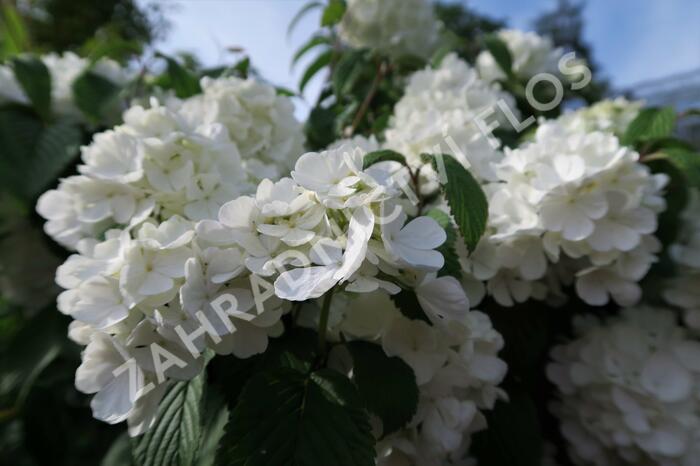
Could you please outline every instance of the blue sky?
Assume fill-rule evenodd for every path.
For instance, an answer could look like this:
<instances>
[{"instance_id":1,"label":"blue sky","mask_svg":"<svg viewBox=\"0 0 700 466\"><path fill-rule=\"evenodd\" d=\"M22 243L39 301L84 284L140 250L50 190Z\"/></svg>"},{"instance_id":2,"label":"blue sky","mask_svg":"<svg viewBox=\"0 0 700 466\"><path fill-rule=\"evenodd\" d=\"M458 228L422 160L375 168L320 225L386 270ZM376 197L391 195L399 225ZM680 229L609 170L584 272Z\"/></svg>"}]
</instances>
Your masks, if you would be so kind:
<instances>
[{"instance_id":1,"label":"blue sky","mask_svg":"<svg viewBox=\"0 0 700 466\"><path fill-rule=\"evenodd\" d=\"M593 47L594 55L606 77L610 78L614 86L622 89L634 84L684 71L700 68L700 0L588 0L585 12L585 38ZM303 62L290 71L289 63L294 51L317 29L319 20L318 13L308 15L289 38L286 33L288 22L307 0L167 0L162 3L172 6L169 16L173 26L168 37L157 47L164 52L183 50L194 52L207 65L229 63L237 58L226 51L227 47L236 46L243 47L252 58L254 64L267 79L279 85L295 88L303 68ZM466 2L478 11L506 20L510 26L529 29L532 21L540 12L551 9L556 2L552 0L473 0ZM309 86L308 96L317 93L317 82ZM300 114L306 113L302 106Z\"/></svg>"}]
</instances>

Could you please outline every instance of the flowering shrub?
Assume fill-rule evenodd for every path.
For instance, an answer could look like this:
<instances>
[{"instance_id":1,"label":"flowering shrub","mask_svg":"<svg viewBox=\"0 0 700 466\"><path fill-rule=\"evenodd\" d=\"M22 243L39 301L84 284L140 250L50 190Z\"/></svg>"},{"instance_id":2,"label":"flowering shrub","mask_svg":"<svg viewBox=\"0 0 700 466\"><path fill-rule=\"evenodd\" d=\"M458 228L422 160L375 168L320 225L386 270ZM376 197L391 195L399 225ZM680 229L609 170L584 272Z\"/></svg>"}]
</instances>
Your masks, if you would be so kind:
<instances>
[{"instance_id":1,"label":"flowering shrub","mask_svg":"<svg viewBox=\"0 0 700 466\"><path fill-rule=\"evenodd\" d=\"M19 58L0 69L7 112L28 112L45 123L80 128L64 164L31 190L16 188L35 203L47 235L73 253L56 270L57 309L69 318L68 337L83 347L74 386L89 396L93 417L110 424L126 423L135 464L314 464L431 466L475 464L693 464L699 412L695 401L700 301L695 285L698 273L698 156L690 145L673 137L676 111L617 98L562 113L563 101L582 98L592 75L585 62L537 34L506 29L480 38L483 50L471 64L426 1L333 0L306 5L301 13L320 6L322 27L295 56L318 53L301 78L300 91L321 69L329 72L303 126L294 116L293 98L250 72L247 58L229 69L193 72L167 56L164 75L142 77L139 94L128 93L129 73L105 59L90 63L74 55ZM53 144L44 153L61 153Z\"/></svg>"}]
</instances>

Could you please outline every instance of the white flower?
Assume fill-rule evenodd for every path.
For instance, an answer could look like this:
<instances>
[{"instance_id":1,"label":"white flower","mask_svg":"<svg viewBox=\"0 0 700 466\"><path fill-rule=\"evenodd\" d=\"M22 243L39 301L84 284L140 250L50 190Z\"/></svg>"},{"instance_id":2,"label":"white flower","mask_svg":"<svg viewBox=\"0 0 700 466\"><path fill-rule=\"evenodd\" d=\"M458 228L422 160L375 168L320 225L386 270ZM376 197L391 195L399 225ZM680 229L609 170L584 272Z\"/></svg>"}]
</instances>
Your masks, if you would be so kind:
<instances>
[{"instance_id":1,"label":"white flower","mask_svg":"<svg viewBox=\"0 0 700 466\"><path fill-rule=\"evenodd\" d=\"M382 239L387 250L398 258L401 263L417 269L430 270L439 270L444 264L444 259L441 253L434 250L445 242L446 234L444 230L434 219L425 216L414 219L406 224L407 216L403 208L394 220L382 224Z\"/></svg>"},{"instance_id":2,"label":"white flower","mask_svg":"<svg viewBox=\"0 0 700 466\"><path fill-rule=\"evenodd\" d=\"M644 464L689 465L698 457L695 441L700 433L700 415L693 389L700 377L700 344L689 337L687 330L679 326L672 312L666 309L639 308L623 310L622 314L603 323L591 318L587 321L579 320L576 325L577 337L566 345L555 347L552 353L553 362L546 368L548 376L560 390L560 401L552 408L561 421L562 433L568 442L570 455L577 464L594 464L603 466L621 464Z\"/></svg>"},{"instance_id":3,"label":"white flower","mask_svg":"<svg viewBox=\"0 0 700 466\"><path fill-rule=\"evenodd\" d=\"M454 54L448 54L442 61L438 69L428 68L415 73L410 77L403 96L396 105L386 133L386 146L405 155L410 165L414 167L422 165L421 153L447 153L454 156L478 178L484 180L494 180L492 164L503 156L491 146L479 124L496 119L506 123L502 113L498 106L499 100L517 115L513 97L501 91L497 85L490 85L480 79L475 70Z\"/></svg>"},{"instance_id":4,"label":"white flower","mask_svg":"<svg viewBox=\"0 0 700 466\"><path fill-rule=\"evenodd\" d=\"M540 36L535 33L512 29L498 30L497 37L507 46L512 58L512 71L518 77L526 80L540 73L548 73L559 76L558 63L563 54L562 49L555 48L549 38ZM485 81L490 82L505 79L505 74L489 51L482 51L477 58L477 68L481 76Z\"/></svg>"},{"instance_id":5,"label":"white flower","mask_svg":"<svg viewBox=\"0 0 700 466\"><path fill-rule=\"evenodd\" d=\"M624 134L628 126L637 116L643 105L642 101L629 101L622 97L618 97L613 100L603 100L589 107L584 107L578 110L565 113L557 120L570 131L605 131L610 132L620 137Z\"/></svg>"},{"instance_id":6,"label":"white flower","mask_svg":"<svg viewBox=\"0 0 700 466\"><path fill-rule=\"evenodd\" d=\"M433 13L433 7L430 2L423 0L348 0L347 9L340 24L339 33L342 40L354 47L360 48L369 47L374 48L388 55L396 57L409 56L429 57L436 47L439 33L439 24Z\"/></svg>"}]
</instances>

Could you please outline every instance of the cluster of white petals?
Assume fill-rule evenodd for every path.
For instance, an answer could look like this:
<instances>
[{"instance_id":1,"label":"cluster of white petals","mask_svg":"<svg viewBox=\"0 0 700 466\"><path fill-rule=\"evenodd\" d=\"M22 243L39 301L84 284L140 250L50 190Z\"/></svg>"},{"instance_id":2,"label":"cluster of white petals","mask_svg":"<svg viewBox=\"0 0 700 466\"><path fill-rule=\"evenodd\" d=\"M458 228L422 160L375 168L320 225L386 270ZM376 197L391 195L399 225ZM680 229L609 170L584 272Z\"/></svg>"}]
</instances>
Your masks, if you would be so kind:
<instances>
[{"instance_id":1,"label":"cluster of white petals","mask_svg":"<svg viewBox=\"0 0 700 466\"><path fill-rule=\"evenodd\" d=\"M386 147L402 153L413 168L421 166L421 153L446 153L455 157L479 179L491 181L495 179L493 166L503 155L491 146L485 125L495 118L504 120L503 107L510 109L515 117L517 113L513 97L502 91L497 84L488 84L479 78L477 72L452 52L444 58L437 69L429 67L415 73L410 77L403 96L396 105L386 134Z\"/></svg>"},{"instance_id":2,"label":"cluster of white petals","mask_svg":"<svg viewBox=\"0 0 700 466\"><path fill-rule=\"evenodd\" d=\"M563 54L563 49L555 48L550 38L540 36L536 33L512 29L499 30L497 36L506 46L512 58L512 71L515 76L521 79L526 80L540 73L549 73L556 76L560 74L558 64ZM507 77L489 50L481 51L477 58L476 65L481 78L488 82L503 80Z\"/></svg>"},{"instance_id":3,"label":"cluster of white petals","mask_svg":"<svg viewBox=\"0 0 700 466\"><path fill-rule=\"evenodd\" d=\"M695 331L700 333L700 199L700 192L695 188L690 190L690 198L688 204L681 216L682 225L676 242L669 247L669 254L676 267L675 276L665 284L664 297L667 302L682 309L685 314L685 321L687 326Z\"/></svg>"},{"instance_id":4,"label":"cluster of white petals","mask_svg":"<svg viewBox=\"0 0 700 466\"><path fill-rule=\"evenodd\" d=\"M153 99L147 107L136 105L124 112L124 123L110 130L95 135L91 144L82 148L82 164L77 168L81 174L62 179L57 189L48 191L39 198L37 210L47 221L45 230L53 239L69 248L75 248L81 239L98 237L111 228L131 227L149 217L161 221L177 214L191 221L216 218L220 206L237 196L254 191L258 181L264 178L277 178L287 171L302 150L303 138L301 126L294 117L292 105L288 98L276 95L274 87L251 80L228 77L215 80L204 78L202 82L203 94L182 101L171 97L164 105Z\"/></svg>"},{"instance_id":5,"label":"cluster of white petals","mask_svg":"<svg viewBox=\"0 0 700 466\"><path fill-rule=\"evenodd\" d=\"M576 321L576 337L572 342L553 348L552 361L547 368L548 377L559 389L559 400L551 407L561 422L561 431L569 445L569 454L577 465L611 466L623 464L636 465L688 466L697 464L700 453L700 401L697 395L697 387L700 382L700 343L678 324L674 313L666 309L644 307L624 309L620 316L601 322L591 316Z\"/></svg>"},{"instance_id":6,"label":"cluster of white petals","mask_svg":"<svg viewBox=\"0 0 700 466\"><path fill-rule=\"evenodd\" d=\"M339 25L339 35L344 42L354 47L360 48L369 47L393 57L412 56L427 58L436 49L440 31L440 25L434 14L431 2L424 0L348 0L346 11Z\"/></svg>"},{"instance_id":7,"label":"cluster of white petals","mask_svg":"<svg viewBox=\"0 0 700 466\"><path fill-rule=\"evenodd\" d=\"M106 79L118 86L123 86L130 80L133 74L113 60L106 58L101 58L94 63L71 52L65 52L61 54L52 53L39 57L49 71L51 82L52 109L55 114L65 116L80 117L80 112L76 106L73 97L73 83L88 69L97 75ZM13 71L9 65L0 65L0 103L8 103L29 104L29 99L16 78Z\"/></svg>"},{"instance_id":8,"label":"cluster of white petals","mask_svg":"<svg viewBox=\"0 0 700 466\"><path fill-rule=\"evenodd\" d=\"M621 144L613 134L604 132L568 131L560 122L542 122L533 139L516 149L506 149L504 158L495 168L500 181L485 187L489 200L489 230L476 249L462 264L469 277L486 282L486 291L502 305L510 306L517 302L559 294L562 286L573 283L578 295L590 305L605 305L611 298L619 304L628 306L636 303L642 294L638 282L648 271L660 249L660 243L653 235L657 227L657 214L665 208L662 190L669 179L664 174L652 174L646 166L638 163L639 154Z\"/></svg>"},{"instance_id":9,"label":"cluster of white petals","mask_svg":"<svg viewBox=\"0 0 700 466\"><path fill-rule=\"evenodd\" d=\"M589 107L584 107L575 111L565 113L557 120L570 131L582 131L586 132L595 131L603 131L610 132L620 137L624 134L628 126L638 115L643 105L643 101L629 101L623 97L617 97L619 98L603 100L594 104Z\"/></svg>"}]
</instances>

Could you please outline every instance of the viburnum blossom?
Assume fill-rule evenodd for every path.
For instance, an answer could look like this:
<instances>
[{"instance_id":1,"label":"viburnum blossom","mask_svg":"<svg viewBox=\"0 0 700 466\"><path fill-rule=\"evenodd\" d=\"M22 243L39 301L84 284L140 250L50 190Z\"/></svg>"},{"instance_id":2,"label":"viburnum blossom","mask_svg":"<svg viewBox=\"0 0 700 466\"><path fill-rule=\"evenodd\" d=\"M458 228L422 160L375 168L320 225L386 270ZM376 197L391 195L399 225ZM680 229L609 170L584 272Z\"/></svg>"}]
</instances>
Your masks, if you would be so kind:
<instances>
[{"instance_id":1,"label":"viburnum blossom","mask_svg":"<svg viewBox=\"0 0 700 466\"><path fill-rule=\"evenodd\" d=\"M526 80L540 73L548 73L559 76L558 62L563 55L563 49L555 48L550 38L540 36L535 33L512 29L505 29L497 32L497 36L507 47L512 59L512 71L518 78ZM488 83L505 79L506 75L489 50L481 51L477 58L476 66L482 79Z\"/></svg>"},{"instance_id":2,"label":"viburnum blossom","mask_svg":"<svg viewBox=\"0 0 700 466\"><path fill-rule=\"evenodd\" d=\"M444 57L439 67L435 69L429 67L415 73L410 77L403 96L396 104L389 128L385 132L386 141L385 146L405 155L410 165L414 167L422 166L421 153L446 153L454 156L478 178L484 180L494 180L493 164L502 158L502 154L491 146L483 127L495 117L506 123L501 105L517 114L514 99L495 84L491 85L481 80L475 70L453 53Z\"/></svg>"},{"instance_id":3,"label":"viburnum blossom","mask_svg":"<svg viewBox=\"0 0 700 466\"><path fill-rule=\"evenodd\" d=\"M570 456L576 464L603 466L624 464L635 465L690 465L695 463L699 453L697 440L700 436L700 409L695 389L700 381L700 343L678 324L672 311L660 308L642 307L623 310L621 315L602 322L590 316L577 319L575 340L552 349L552 361L547 368L548 377L558 388L559 400L553 404L553 411L561 421L561 432L568 443Z\"/></svg>"},{"instance_id":4,"label":"viburnum blossom","mask_svg":"<svg viewBox=\"0 0 700 466\"><path fill-rule=\"evenodd\" d=\"M80 174L63 179L57 189L48 191L39 199L37 210L48 221L44 230L58 242L73 249L80 239L97 237L109 228L133 226L147 218L166 219L176 214L193 221L216 218L220 206L239 195L252 192L260 179L268 177L278 178L301 151L303 135L287 98L275 95L274 87L248 80L231 77L217 80L203 79L204 94L181 101L171 96L163 105L154 99L147 108L137 105L124 112L124 124L95 136L91 144L82 148L82 164L78 168Z\"/></svg>"},{"instance_id":5,"label":"viburnum blossom","mask_svg":"<svg viewBox=\"0 0 700 466\"><path fill-rule=\"evenodd\" d=\"M588 107L584 107L575 111L565 113L557 120L570 131L605 131L610 132L619 137L623 135L631 122L636 118L644 103L640 101L629 101L623 97L605 100L596 103Z\"/></svg>"},{"instance_id":6,"label":"viburnum blossom","mask_svg":"<svg viewBox=\"0 0 700 466\"><path fill-rule=\"evenodd\" d=\"M440 25L435 17L431 3L424 0L348 0L346 11L340 23L339 34L342 40L353 47L362 48L366 47L376 49L385 54L396 57L408 56L429 57L437 46L439 35Z\"/></svg>"},{"instance_id":7,"label":"viburnum blossom","mask_svg":"<svg viewBox=\"0 0 700 466\"><path fill-rule=\"evenodd\" d=\"M81 115L73 99L73 82L88 70L118 86L124 86L131 78L133 73L122 67L116 61L106 58L101 58L94 63L71 52L65 52L61 54L52 53L39 57L48 70L51 78L52 111L58 115L77 117ZM24 91L19 84L10 66L6 65L0 65L0 103L6 102L24 104L28 104L29 100Z\"/></svg>"},{"instance_id":8,"label":"viburnum blossom","mask_svg":"<svg viewBox=\"0 0 700 466\"><path fill-rule=\"evenodd\" d=\"M577 294L590 305L603 305L611 298L620 304L632 305L641 297L641 291L637 282L646 274L661 248L653 234L657 227L657 214L665 208L662 190L668 180L665 174L652 174L646 166L638 163L639 154L622 146L613 134L596 131L570 131L557 121L542 123L532 140L515 149L506 149L505 156L495 169L501 181L487 186L490 214L489 230L475 251L463 263L466 272L473 278L487 281L487 290L501 305L512 305L532 297L541 299L550 294L558 294L561 286L574 282Z\"/></svg>"}]
</instances>

